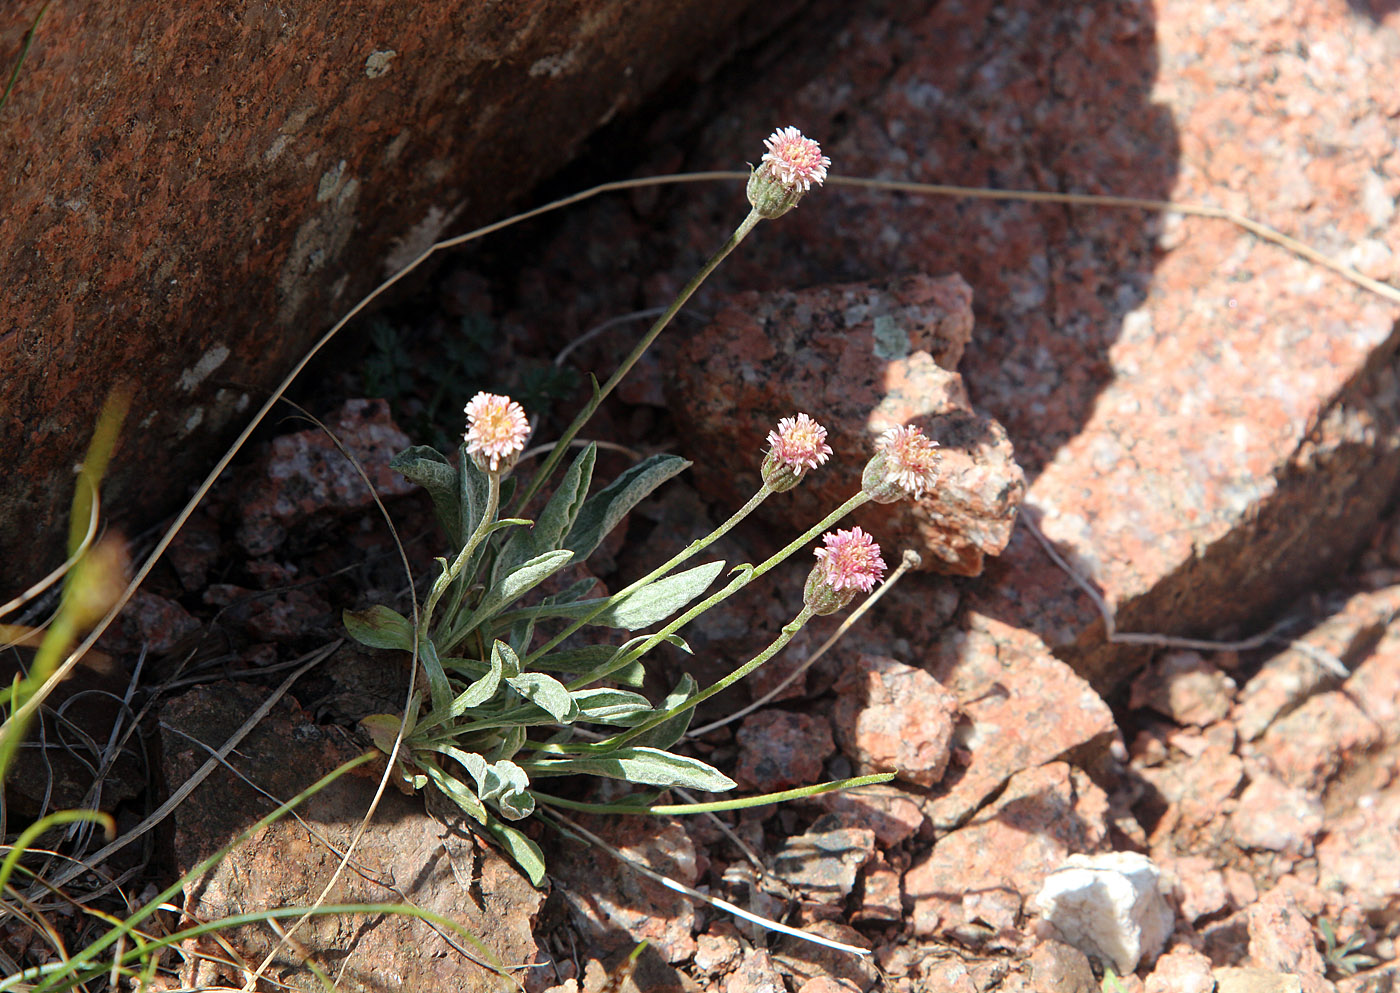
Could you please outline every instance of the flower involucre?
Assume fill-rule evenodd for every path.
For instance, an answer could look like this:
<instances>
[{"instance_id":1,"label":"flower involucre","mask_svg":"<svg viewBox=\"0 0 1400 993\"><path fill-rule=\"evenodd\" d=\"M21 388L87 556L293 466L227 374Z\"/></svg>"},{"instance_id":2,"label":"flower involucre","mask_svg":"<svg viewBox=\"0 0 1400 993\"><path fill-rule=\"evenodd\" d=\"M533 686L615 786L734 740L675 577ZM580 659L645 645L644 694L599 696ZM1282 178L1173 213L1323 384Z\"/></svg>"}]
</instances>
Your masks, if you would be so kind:
<instances>
[{"instance_id":1,"label":"flower involucre","mask_svg":"<svg viewBox=\"0 0 1400 993\"><path fill-rule=\"evenodd\" d=\"M776 129L764 143L768 150L762 157L761 164L767 163L778 180L787 186L807 192L813 183L821 185L825 179L832 160L822 154L820 146L817 142L804 136L795 126Z\"/></svg>"},{"instance_id":2,"label":"flower involucre","mask_svg":"<svg viewBox=\"0 0 1400 993\"><path fill-rule=\"evenodd\" d=\"M790 469L799 474L824 464L832 453L831 447L826 443L827 433L825 428L804 412L792 417L781 418L776 429L766 436L772 455Z\"/></svg>"},{"instance_id":3,"label":"flower involucre","mask_svg":"<svg viewBox=\"0 0 1400 993\"><path fill-rule=\"evenodd\" d=\"M933 487L939 476L941 457L937 443L927 438L917 426L907 425L887 430L876 443L876 451L885 454L887 479L906 491L917 500L924 491Z\"/></svg>"},{"instance_id":4,"label":"flower involucre","mask_svg":"<svg viewBox=\"0 0 1400 993\"><path fill-rule=\"evenodd\" d=\"M522 451L530 430L529 422L522 407L506 396L487 393L483 391L474 396L466 406L467 428L465 438L468 453L474 457L479 465L486 461L491 472L499 471L501 460L510 458Z\"/></svg>"},{"instance_id":5,"label":"flower involucre","mask_svg":"<svg viewBox=\"0 0 1400 993\"><path fill-rule=\"evenodd\" d=\"M886 566L880 554L880 549L871 536L857 526L852 529L826 533L823 537L825 547L816 549L815 554L824 568L827 582L833 590L856 589L868 593L883 575Z\"/></svg>"}]
</instances>

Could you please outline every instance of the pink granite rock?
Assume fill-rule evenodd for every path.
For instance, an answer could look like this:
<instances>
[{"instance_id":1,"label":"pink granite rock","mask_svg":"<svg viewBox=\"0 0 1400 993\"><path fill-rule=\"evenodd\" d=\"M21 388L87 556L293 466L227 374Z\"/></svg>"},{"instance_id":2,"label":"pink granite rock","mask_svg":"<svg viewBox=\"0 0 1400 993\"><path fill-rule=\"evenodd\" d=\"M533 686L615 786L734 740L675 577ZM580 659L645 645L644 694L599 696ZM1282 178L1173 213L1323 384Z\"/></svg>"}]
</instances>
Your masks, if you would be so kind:
<instances>
[{"instance_id":1,"label":"pink granite rock","mask_svg":"<svg viewBox=\"0 0 1400 993\"><path fill-rule=\"evenodd\" d=\"M956 628L946 633L931 659L930 672L958 701L960 720L954 743L967 762L954 767L924 803L924 812L935 828L946 829L960 823L1011 776L1073 752L1087 756L1106 747L1117 730L1112 713L1100 697L1064 663L1055 658L1035 635L971 610L962 616Z\"/></svg>"},{"instance_id":2,"label":"pink granite rock","mask_svg":"<svg viewBox=\"0 0 1400 993\"><path fill-rule=\"evenodd\" d=\"M902 780L926 787L938 782L947 767L958 701L928 673L886 657L862 655L857 666L844 672L835 686L838 696L832 711L832 723L842 750L854 760L862 773L892 771Z\"/></svg>"},{"instance_id":3,"label":"pink granite rock","mask_svg":"<svg viewBox=\"0 0 1400 993\"><path fill-rule=\"evenodd\" d=\"M832 181L739 247L697 310L725 294L887 279L893 272L959 272L974 290L977 328L959 369L979 410L1004 425L1032 482L1027 500L1049 535L1104 593L1120 630L1203 635L1269 622L1273 606L1335 570L1366 540L1400 473L1392 343L1397 307L1223 221L1102 207L1023 204L842 189L839 174L1032 190L1058 189L1204 202L1240 209L1394 280L1400 235L1389 121L1400 89L1400 51L1393 28L1357 16L1344 4L1254 8L1219 24L1190 0L1075 14L1057 5L938 5L915 11L889 2L844 9L835 46L829 21L813 16L794 24L758 75L745 67L653 132L659 138L689 131L697 168L721 166L733 135L763 131L773 113L770 95L833 157ZM634 309L638 296L658 305L719 242L744 208L736 187L690 188L675 198L680 216L643 218L614 304L598 286L614 282L615 256L573 270L578 293L538 306L532 322L571 326ZM1100 687L1124 683L1147 655L1133 646L1105 643L1096 609L1036 548L989 579L987 610L1033 630ZM650 281L630 275L660 257L678 262ZM839 52L842 86L823 85ZM577 242L590 228L582 219L561 236ZM654 157L655 168L676 160L669 148Z\"/></svg>"},{"instance_id":4,"label":"pink granite rock","mask_svg":"<svg viewBox=\"0 0 1400 993\"><path fill-rule=\"evenodd\" d=\"M768 952L762 949L750 949L744 953L742 959L737 968L723 979L722 993L784 993L785 985Z\"/></svg>"},{"instance_id":5,"label":"pink granite rock","mask_svg":"<svg viewBox=\"0 0 1400 993\"><path fill-rule=\"evenodd\" d=\"M971 293L959 277L911 276L885 283L835 285L794 292L744 293L728 299L706 329L688 337L668 365L675 382L667 394L695 465L696 483L707 495L737 506L752 492L767 435L782 417L805 411L825 427L834 453L828 464L808 474L802 485L764 508L769 517L784 521L818 518L859 489L861 471L873 453L873 443L888 428L915 423L944 447L939 484L919 500L863 508L853 517L889 549L910 547L924 553L924 567L968 575L980 573L984 556L998 554L1005 545L1025 486L1004 431L994 421L974 414L956 367L971 330Z\"/></svg>"},{"instance_id":6,"label":"pink granite rock","mask_svg":"<svg viewBox=\"0 0 1400 993\"><path fill-rule=\"evenodd\" d=\"M875 835L870 829L843 825L839 816L829 816L819 820L803 833L788 838L771 858L772 871L808 901L840 907L853 890L860 871L875 855Z\"/></svg>"},{"instance_id":7,"label":"pink granite rock","mask_svg":"<svg viewBox=\"0 0 1400 993\"><path fill-rule=\"evenodd\" d=\"M1230 898L1224 874L1209 858L1197 855L1187 855L1161 862L1165 877L1174 887L1181 918L1189 923L1224 910L1229 906ZM1154 851L1154 862L1159 859Z\"/></svg>"},{"instance_id":8,"label":"pink granite rock","mask_svg":"<svg viewBox=\"0 0 1400 993\"><path fill-rule=\"evenodd\" d=\"M835 814L872 829L882 848L893 848L916 834L924 824L924 816L915 800L903 790L887 785L876 785L852 790L826 793L813 798L810 803L827 812Z\"/></svg>"},{"instance_id":9,"label":"pink granite rock","mask_svg":"<svg viewBox=\"0 0 1400 993\"><path fill-rule=\"evenodd\" d=\"M612 954L631 950L639 942L648 941L668 963L689 959L696 951L694 905L689 899L636 872L618 866L612 856L596 848L575 843L559 848L549 862L550 875L562 892L576 926L599 947ZM584 819L585 826L632 859L687 886L696 884L699 874L695 847L680 822L673 818L590 818Z\"/></svg>"},{"instance_id":10,"label":"pink granite rock","mask_svg":"<svg viewBox=\"0 0 1400 993\"><path fill-rule=\"evenodd\" d=\"M1328 782L1344 766L1360 760L1382 741L1382 729L1357 706L1360 699L1345 688L1310 697L1290 713L1272 723L1266 732L1248 748L1246 754L1264 764L1287 785L1320 794Z\"/></svg>"},{"instance_id":11,"label":"pink granite rock","mask_svg":"<svg viewBox=\"0 0 1400 993\"><path fill-rule=\"evenodd\" d=\"M1267 773L1257 772L1250 775L1250 781L1241 794L1229 820L1230 830L1238 843L1244 847L1302 855L1312 854L1313 840L1324 825L1322 804L1315 795L1301 789L1291 787Z\"/></svg>"},{"instance_id":12,"label":"pink granite rock","mask_svg":"<svg viewBox=\"0 0 1400 993\"><path fill-rule=\"evenodd\" d=\"M372 496L361 475L324 432L315 428L275 437L266 456L250 470L241 501L243 520L237 536L245 551L254 556L267 554L285 541L288 532L320 513L352 510L372 506ZM391 458L412 443L393 422L384 400L348 400L325 424L360 463L380 497L404 494L417 488L388 466Z\"/></svg>"},{"instance_id":13,"label":"pink granite rock","mask_svg":"<svg viewBox=\"0 0 1400 993\"><path fill-rule=\"evenodd\" d=\"M1251 962L1256 966L1293 974L1301 978L1312 977L1314 984L1325 977L1326 966L1316 946L1317 935L1312 924L1300 910L1289 887L1278 886L1249 908L1246 914Z\"/></svg>"},{"instance_id":14,"label":"pink granite rock","mask_svg":"<svg viewBox=\"0 0 1400 993\"><path fill-rule=\"evenodd\" d=\"M1134 680L1131 689L1130 706L1134 708L1149 707L1183 725L1205 726L1223 718L1229 713L1235 689L1235 682L1195 651L1172 651L1164 654Z\"/></svg>"},{"instance_id":15,"label":"pink granite rock","mask_svg":"<svg viewBox=\"0 0 1400 993\"><path fill-rule=\"evenodd\" d=\"M501 217L507 205L569 161L599 124L644 102L659 86L699 62L711 67L792 13L789 3L769 4L744 19L748 0L680 4L653 0L618 7L539 0L505 6L452 0L423 11L379 0L350 9L322 0L290 6L256 5L232 13L215 0L170 4L121 0L94 8L49 7L4 112L9 125L0 139L0 180L10 212L0 241L6 317L0 336L0 447L13 468L0 487L0 588L6 594L46 571L42 554L15 562L16 541L33 550L36 535L59 541L73 486L69 467L81 458L102 398L119 382L138 387L104 509L141 526L186 492L242 419L308 345L359 297L438 238ZM40 5L11 3L0 29L0 47L11 61ZM731 166L742 163L762 137L754 133L732 150Z\"/></svg>"},{"instance_id":16,"label":"pink granite rock","mask_svg":"<svg viewBox=\"0 0 1400 993\"><path fill-rule=\"evenodd\" d=\"M1354 809L1329 821L1316 848L1320 882L1329 888L1340 888L1355 905L1369 912L1393 916L1400 912L1400 786L1393 785L1382 792L1363 794Z\"/></svg>"},{"instance_id":17,"label":"pink granite rock","mask_svg":"<svg viewBox=\"0 0 1400 993\"><path fill-rule=\"evenodd\" d=\"M900 922L903 918L901 876L899 872L878 856L863 871L859 906L852 915L852 923L887 924Z\"/></svg>"},{"instance_id":18,"label":"pink granite rock","mask_svg":"<svg viewBox=\"0 0 1400 993\"><path fill-rule=\"evenodd\" d=\"M836 751L830 724L825 716L766 709L745 718L736 736L740 754L733 776L741 785L758 792L771 792L818 783L822 777L824 761Z\"/></svg>"},{"instance_id":19,"label":"pink granite rock","mask_svg":"<svg viewBox=\"0 0 1400 993\"><path fill-rule=\"evenodd\" d=\"M965 939L989 930L977 912L985 901L971 898L1003 893L1019 906L1037 892L1045 877L1071 853L1102 851L1107 835L1107 797L1085 774L1059 761L1013 775L1001 795L960 828L937 840L931 853L916 863L904 876L904 891L915 933L921 936L954 933Z\"/></svg>"},{"instance_id":20,"label":"pink granite rock","mask_svg":"<svg viewBox=\"0 0 1400 993\"><path fill-rule=\"evenodd\" d=\"M1133 768L1155 788L1168 807L1153 832L1154 843L1170 837L1176 851L1192 851L1218 834L1220 817L1231 809L1232 799L1244 778L1244 763L1234 752L1234 737L1232 733L1223 737L1196 733L1173 736L1174 746L1167 761L1159 765L1143 764L1134 759Z\"/></svg>"},{"instance_id":21,"label":"pink granite rock","mask_svg":"<svg viewBox=\"0 0 1400 993\"><path fill-rule=\"evenodd\" d=\"M1387 630L1388 623L1400 608L1400 585L1377 591L1360 593L1348 599L1342 608L1296 640L1298 644L1290 646L1268 660L1240 691L1233 717L1246 741L1256 739L1276 719L1298 705L1320 688L1335 683L1339 676L1332 670Z\"/></svg>"},{"instance_id":22,"label":"pink granite rock","mask_svg":"<svg viewBox=\"0 0 1400 993\"><path fill-rule=\"evenodd\" d=\"M476 841L463 823L446 823L424 812L423 799L406 797L390 789L355 849L355 870L343 873L329 895L332 903L398 903L405 900L459 922L505 962L531 961L537 951L530 927L545 898L497 851ZM301 804L297 818L284 818L237 845L214 870L186 887L186 910L201 920L277 907L312 904L321 894L375 792L378 775L370 765L343 776ZM304 991L322 988L304 964L307 953L339 962L339 988L354 991L382 990L381 977L394 974L403 988L497 989L500 977L455 949L434 927L411 916L314 916L297 932L293 951L284 950L272 966L279 982ZM291 797L362 750L340 728L315 726L286 699L240 743L230 761L258 787L279 798ZM243 683L198 688L165 703L161 712L164 772L169 782L183 782L210 757L196 741L217 749L260 702L259 691ZM197 864L274 806L266 796L227 770L219 769L174 810L173 855L181 872ZM185 986L237 985L243 982L219 964L228 954L220 945L203 938L197 946L213 954L189 959L183 975ZM275 931L253 925L222 930L220 937L246 961L259 962L278 940ZM464 877L481 893L480 902L462 899Z\"/></svg>"},{"instance_id":23,"label":"pink granite rock","mask_svg":"<svg viewBox=\"0 0 1400 993\"><path fill-rule=\"evenodd\" d=\"M1088 957L1078 949L1061 941L1051 938L1038 941L1024 965L1035 988L1066 993L1100 993L1101 988L1094 978Z\"/></svg>"},{"instance_id":24,"label":"pink granite rock","mask_svg":"<svg viewBox=\"0 0 1400 993\"><path fill-rule=\"evenodd\" d=\"M1211 962L1206 956L1186 945L1177 945L1158 958L1151 972L1144 981L1145 993L1211 993L1215 988L1215 981L1211 974Z\"/></svg>"},{"instance_id":25,"label":"pink granite rock","mask_svg":"<svg viewBox=\"0 0 1400 993\"><path fill-rule=\"evenodd\" d=\"M199 629L201 624L177 602L144 590L137 590L122 617L128 638L157 655L167 654L184 639Z\"/></svg>"}]
</instances>

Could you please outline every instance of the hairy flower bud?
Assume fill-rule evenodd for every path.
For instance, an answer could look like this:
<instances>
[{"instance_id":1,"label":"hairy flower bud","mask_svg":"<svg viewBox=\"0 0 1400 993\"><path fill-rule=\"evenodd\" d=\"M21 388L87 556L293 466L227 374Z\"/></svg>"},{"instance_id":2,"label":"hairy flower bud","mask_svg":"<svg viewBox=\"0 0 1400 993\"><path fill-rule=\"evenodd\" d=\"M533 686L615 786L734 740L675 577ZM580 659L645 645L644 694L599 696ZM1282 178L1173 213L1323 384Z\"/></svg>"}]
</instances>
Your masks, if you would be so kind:
<instances>
[{"instance_id":1,"label":"hairy flower bud","mask_svg":"<svg viewBox=\"0 0 1400 993\"><path fill-rule=\"evenodd\" d=\"M761 472L764 481L773 492L784 492L795 487L809 471L824 463L833 451L826 442L827 433L825 428L804 412L792 417L785 417L780 420L777 428L766 437L770 448L763 462Z\"/></svg>"},{"instance_id":2,"label":"hairy flower bud","mask_svg":"<svg viewBox=\"0 0 1400 993\"><path fill-rule=\"evenodd\" d=\"M506 396L479 392L465 407L468 428L465 435L466 451L480 469L494 473L510 469L523 448L530 431L528 420L521 406Z\"/></svg>"},{"instance_id":3,"label":"hairy flower bud","mask_svg":"<svg viewBox=\"0 0 1400 993\"><path fill-rule=\"evenodd\" d=\"M771 219L781 216L797 204L813 183L820 185L825 179L831 160L822 154L818 143L805 137L795 126L776 130L765 142L768 151L764 154L757 169L752 170L746 191L749 202L762 217Z\"/></svg>"},{"instance_id":4,"label":"hairy flower bud","mask_svg":"<svg viewBox=\"0 0 1400 993\"><path fill-rule=\"evenodd\" d=\"M849 604L857 592L869 592L883 575L886 567L877 544L870 535L856 527L850 530L829 532L823 536L824 547L814 550L819 563L809 575L804 587L804 602L816 615L832 614Z\"/></svg>"},{"instance_id":5,"label":"hairy flower bud","mask_svg":"<svg viewBox=\"0 0 1400 993\"><path fill-rule=\"evenodd\" d=\"M937 443L927 438L917 426L905 426L886 431L876 443L877 452L867 464L862 475L862 489L876 503L886 504L909 498L917 499L937 482L942 458Z\"/></svg>"}]
</instances>

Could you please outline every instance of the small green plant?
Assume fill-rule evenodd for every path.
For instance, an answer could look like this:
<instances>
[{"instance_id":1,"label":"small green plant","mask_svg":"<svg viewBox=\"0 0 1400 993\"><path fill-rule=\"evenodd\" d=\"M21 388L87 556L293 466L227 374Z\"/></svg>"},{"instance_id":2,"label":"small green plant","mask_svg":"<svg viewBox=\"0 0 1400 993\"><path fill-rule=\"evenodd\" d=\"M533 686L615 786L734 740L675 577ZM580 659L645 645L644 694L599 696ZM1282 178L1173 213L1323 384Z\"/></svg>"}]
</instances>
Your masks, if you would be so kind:
<instances>
[{"instance_id":1,"label":"small green plant","mask_svg":"<svg viewBox=\"0 0 1400 993\"><path fill-rule=\"evenodd\" d=\"M881 438L858 492L766 562L734 566L727 584L700 601L726 567L720 560L680 569L771 496L792 488L830 456L825 429L805 414L783 419L770 435L758 492L724 524L645 576L610 596L587 599L591 578L547 596L530 596L548 578L586 559L639 501L690 464L670 454L648 457L590 496L597 451L591 443L578 454L531 521L524 518L587 419L703 280L759 221L789 211L829 164L815 144L790 127L768 138L769 151L749 182L750 215L661 317L565 432L527 485L518 488L512 474L531 429L522 406L506 396L481 392L466 406L467 430L455 463L433 448L419 445L396 456L391 465L427 490L451 547L421 609L410 619L383 605L344 614L349 635L367 645L413 653L424 682L404 715L380 714L362 722L377 746L393 759L400 785L415 789L433 786L455 802L504 848L538 885L545 873L540 848L514 825L555 799L535 785L552 777L583 774L627 781L645 789L605 809L647 812L661 790L674 786L722 793L736 784L701 760L671 750L685 735L694 707L741 679L779 652L811 617L835 612L872 588L885 569L879 548L860 528L826 534L794 619L755 657L703 691L688 674L678 677L666 699L655 705L640 693L643 658L663 641L689 651L678 631L688 622L769 571L866 501L891 502L920 494L938 474L939 450L915 427L892 430ZM585 626L629 633L655 627L649 634L580 645L567 641Z\"/></svg>"},{"instance_id":2,"label":"small green plant","mask_svg":"<svg viewBox=\"0 0 1400 993\"><path fill-rule=\"evenodd\" d=\"M1366 945L1366 939L1361 933L1355 933L1344 942L1339 943L1334 925L1328 919L1320 918L1316 924L1323 941L1323 955L1329 971L1339 976L1348 976L1377 964L1377 960L1371 956L1361 953L1360 949Z\"/></svg>"}]
</instances>

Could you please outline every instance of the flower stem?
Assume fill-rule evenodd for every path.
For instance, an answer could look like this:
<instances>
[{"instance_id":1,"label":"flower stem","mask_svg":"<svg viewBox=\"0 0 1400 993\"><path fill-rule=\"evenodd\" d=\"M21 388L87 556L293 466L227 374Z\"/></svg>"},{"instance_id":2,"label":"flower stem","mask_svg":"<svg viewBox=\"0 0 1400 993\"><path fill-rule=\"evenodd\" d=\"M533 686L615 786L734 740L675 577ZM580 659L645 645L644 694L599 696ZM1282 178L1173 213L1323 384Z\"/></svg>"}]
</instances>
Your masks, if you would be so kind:
<instances>
[{"instance_id":1,"label":"flower stem","mask_svg":"<svg viewBox=\"0 0 1400 993\"><path fill-rule=\"evenodd\" d=\"M688 712L750 674L781 651L815 613L805 604L798 615L782 629L779 636L767 647L750 661L739 667L690 699L639 725L600 743L599 748L620 747L647 731L681 714Z\"/></svg>"},{"instance_id":2,"label":"flower stem","mask_svg":"<svg viewBox=\"0 0 1400 993\"><path fill-rule=\"evenodd\" d=\"M520 495L517 505L524 507L550 476L572 441L601 403L627 374L703 282L752 230L762 218L756 211L751 210L749 214L721 247L696 273L599 390L597 394L582 410L556 443L553 449Z\"/></svg>"},{"instance_id":3,"label":"flower stem","mask_svg":"<svg viewBox=\"0 0 1400 993\"><path fill-rule=\"evenodd\" d=\"M420 642L428 637L435 607L443 595L460 573L495 521L499 501L501 473L488 471L488 493L483 515L475 530L450 566L444 565L444 571L434 584L420 618L417 634Z\"/></svg>"},{"instance_id":4,"label":"flower stem","mask_svg":"<svg viewBox=\"0 0 1400 993\"><path fill-rule=\"evenodd\" d=\"M859 491L820 521L759 566L745 568L742 572L716 593L690 609L658 631L599 670L580 678L567 686L571 692L583 688L608 676L644 655L667 637L704 612L778 565L843 517L869 501L870 497L863 491Z\"/></svg>"},{"instance_id":5,"label":"flower stem","mask_svg":"<svg viewBox=\"0 0 1400 993\"><path fill-rule=\"evenodd\" d=\"M693 541L669 560L618 592L604 599L594 611L574 622L535 651L531 652L521 665L528 666L553 649L603 611L623 598L661 577L722 537L757 508L773 492L765 482L756 494L728 519L708 535Z\"/></svg>"}]
</instances>

